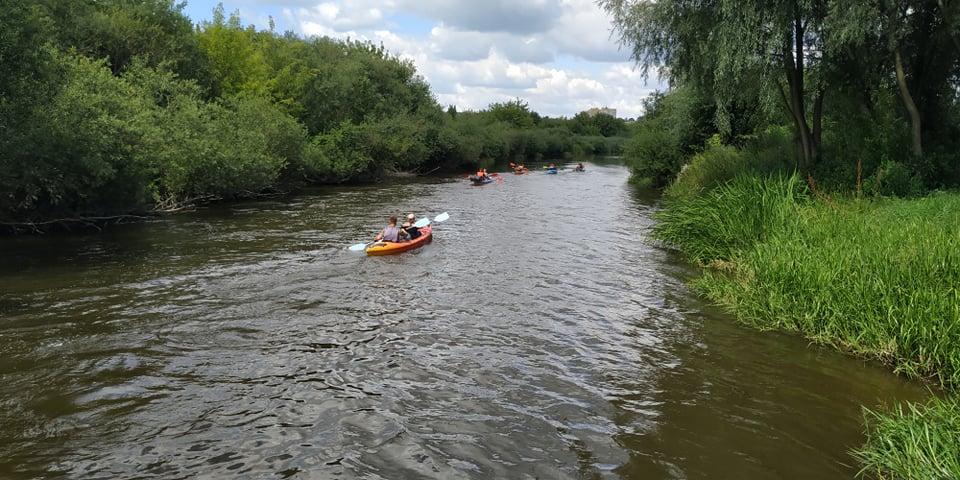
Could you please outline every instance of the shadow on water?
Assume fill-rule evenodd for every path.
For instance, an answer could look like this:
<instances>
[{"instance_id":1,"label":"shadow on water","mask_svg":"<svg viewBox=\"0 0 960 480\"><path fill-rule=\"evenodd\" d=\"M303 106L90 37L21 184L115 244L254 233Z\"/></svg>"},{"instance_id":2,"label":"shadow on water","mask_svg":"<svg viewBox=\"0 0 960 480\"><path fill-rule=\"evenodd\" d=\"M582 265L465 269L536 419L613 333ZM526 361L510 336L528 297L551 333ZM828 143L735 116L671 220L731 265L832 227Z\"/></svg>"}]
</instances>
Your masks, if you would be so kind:
<instances>
[{"instance_id":1,"label":"shadow on water","mask_svg":"<svg viewBox=\"0 0 960 480\"><path fill-rule=\"evenodd\" d=\"M144 224L118 227L99 235L1 239L0 247L0 477L169 478L216 477L345 478L849 478L855 471L847 451L862 442L859 406L923 397L923 390L869 364L809 346L801 338L747 330L701 302L684 284L696 271L646 239L657 204L634 194L624 168L615 161L590 163L586 173L512 175L484 187L472 187L460 178L414 180L379 186L321 189L285 199L221 205ZM368 258L345 251L348 245L368 239L390 215L410 211L429 216L448 210L452 220L438 226L433 244L397 257Z\"/></svg>"}]
</instances>

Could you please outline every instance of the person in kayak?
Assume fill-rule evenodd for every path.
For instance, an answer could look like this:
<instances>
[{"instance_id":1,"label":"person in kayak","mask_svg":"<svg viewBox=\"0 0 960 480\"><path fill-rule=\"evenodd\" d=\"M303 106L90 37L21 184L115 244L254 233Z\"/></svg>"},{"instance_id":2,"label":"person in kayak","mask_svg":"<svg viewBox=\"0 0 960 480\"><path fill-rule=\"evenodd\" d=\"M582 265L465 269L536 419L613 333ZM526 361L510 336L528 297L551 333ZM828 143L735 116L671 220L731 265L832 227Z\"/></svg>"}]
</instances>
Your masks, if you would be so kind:
<instances>
[{"instance_id":1,"label":"person in kayak","mask_svg":"<svg viewBox=\"0 0 960 480\"><path fill-rule=\"evenodd\" d=\"M406 216L406 222L402 225L402 229L408 234L410 240L414 240L420 237L421 235L419 228L414 225L416 223L416 219L415 214L411 213Z\"/></svg>"},{"instance_id":2,"label":"person in kayak","mask_svg":"<svg viewBox=\"0 0 960 480\"><path fill-rule=\"evenodd\" d=\"M403 229L397 226L397 218L395 215L388 218L388 226L383 229L375 238L375 242L393 242L395 243L403 241L402 239L409 237L409 234Z\"/></svg>"},{"instance_id":3,"label":"person in kayak","mask_svg":"<svg viewBox=\"0 0 960 480\"><path fill-rule=\"evenodd\" d=\"M585 168L581 161L580 164L579 162L575 168L575 171L581 172L585 171Z\"/></svg>"}]
</instances>

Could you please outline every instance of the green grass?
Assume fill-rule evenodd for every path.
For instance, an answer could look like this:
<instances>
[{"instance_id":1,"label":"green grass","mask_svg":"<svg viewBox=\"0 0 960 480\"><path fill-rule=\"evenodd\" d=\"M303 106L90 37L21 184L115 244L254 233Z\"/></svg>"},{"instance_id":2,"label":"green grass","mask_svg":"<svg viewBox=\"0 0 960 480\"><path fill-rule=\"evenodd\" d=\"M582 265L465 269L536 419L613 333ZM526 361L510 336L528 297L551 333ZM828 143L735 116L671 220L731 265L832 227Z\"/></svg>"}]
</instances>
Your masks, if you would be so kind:
<instances>
[{"instance_id":1,"label":"green grass","mask_svg":"<svg viewBox=\"0 0 960 480\"><path fill-rule=\"evenodd\" d=\"M956 399L950 400L935 399L926 405L897 405L890 414L866 411L867 429L867 444L855 454L863 466L861 475L887 479L960 479L960 403Z\"/></svg>"},{"instance_id":2,"label":"green grass","mask_svg":"<svg viewBox=\"0 0 960 480\"><path fill-rule=\"evenodd\" d=\"M907 376L930 380L950 391L960 390L960 195L940 193L917 199L812 199L797 178L739 177L723 185L696 195L668 199L654 232L658 239L680 250L692 260L708 268L694 285L700 292L736 315L737 319L761 329L778 329L799 333L816 342L881 361ZM955 399L926 406L911 405L887 414L870 414L874 424L868 445L859 454L869 472L892 478L960 478L955 468L960 455L957 440L945 440L950 434L960 437L960 410ZM932 436L922 447L915 438L928 434Z\"/></svg>"}]
</instances>

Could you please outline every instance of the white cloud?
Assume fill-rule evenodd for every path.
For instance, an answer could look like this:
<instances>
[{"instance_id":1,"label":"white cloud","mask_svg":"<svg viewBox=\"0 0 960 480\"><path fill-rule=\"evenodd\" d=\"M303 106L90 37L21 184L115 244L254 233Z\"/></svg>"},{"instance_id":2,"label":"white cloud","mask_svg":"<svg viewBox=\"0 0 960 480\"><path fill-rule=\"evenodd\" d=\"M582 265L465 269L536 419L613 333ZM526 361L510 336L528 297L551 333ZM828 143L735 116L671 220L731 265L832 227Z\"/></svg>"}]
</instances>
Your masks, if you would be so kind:
<instances>
[{"instance_id":1,"label":"white cloud","mask_svg":"<svg viewBox=\"0 0 960 480\"><path fill-rule=\"evenodd\" d=\"M552 28L555 21L562 13L560 0L400 0L402 5L407 10L439 21L458 29L485 32L508 32L518 34L526 34L546 31Z\"/></svg>"},{"instance_id":2,"label":"white cloud","mask_svg":"<svg viewBox=\"0 0 960 480\"><path fill-rule=\"evenodd\" d=\"M283 9L284 17L303 34L367 40L386 46L390 51L415 63L420 73L429 81L441 104L454 104L460 109L481 109L492 103L522 97L541 114L570 116L589 107L606 106L617 108L621 117L635 117L642 112L642 99L661 85L654 80L647 83L610 36L611 20L592 0L493 0L485 2L469 0L324 0L305 7ZM410 16L433 24L426 32L405 33Z\"/></svg>"},{"instance_id":3,"label":"white cloud","mask_svg":"<svg viewBox=\"0 0 960 480\"><path fill-rule=\"evenodd\" d=\"M309 24L314 28L326 32L330 31L341 32L348 30L374 28L383 24L385 15L383 8L393 8L392 2L373 2L369 0L340 0L318 3L310 7L296 9L296 17L302 25ZM311 34L305 30L304 33ZM378 5L382 3L383 7Z\"/></svg>"}]
</instances>

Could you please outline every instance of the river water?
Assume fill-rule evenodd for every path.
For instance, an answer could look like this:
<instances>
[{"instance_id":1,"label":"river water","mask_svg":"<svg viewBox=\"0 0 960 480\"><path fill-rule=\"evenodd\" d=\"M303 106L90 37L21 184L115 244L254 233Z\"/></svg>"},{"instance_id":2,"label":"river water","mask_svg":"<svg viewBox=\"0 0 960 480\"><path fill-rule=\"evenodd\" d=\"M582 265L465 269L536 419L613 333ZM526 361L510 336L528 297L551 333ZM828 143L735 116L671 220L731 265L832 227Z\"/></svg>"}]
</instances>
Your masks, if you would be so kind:
<instances>
[{"instance_id":1,"label":"river water","mask_svg":"<svg viewBox=\"0 0 960 480\"><path fill-rule=\"evenodd\" d=\"M494 184L475 188L459 177L369 187L326 189L287 199L225 205L88 235L0 238L0 478L509 478L526 479L627 478L850 478L857 470L848 452L863 441L861 407L923 397L923 391L876 366L810 346L800 338L743 328L703 303L684 285L696 271L646 239L656 204L635 194L621 165L589 164L587 173L511 175ZM364 257L345 248L368 237L397 209L435 215L447 210L452 218L435 229L435 241L417 252L393 257Z\"/></svg>"}]
</instances>

